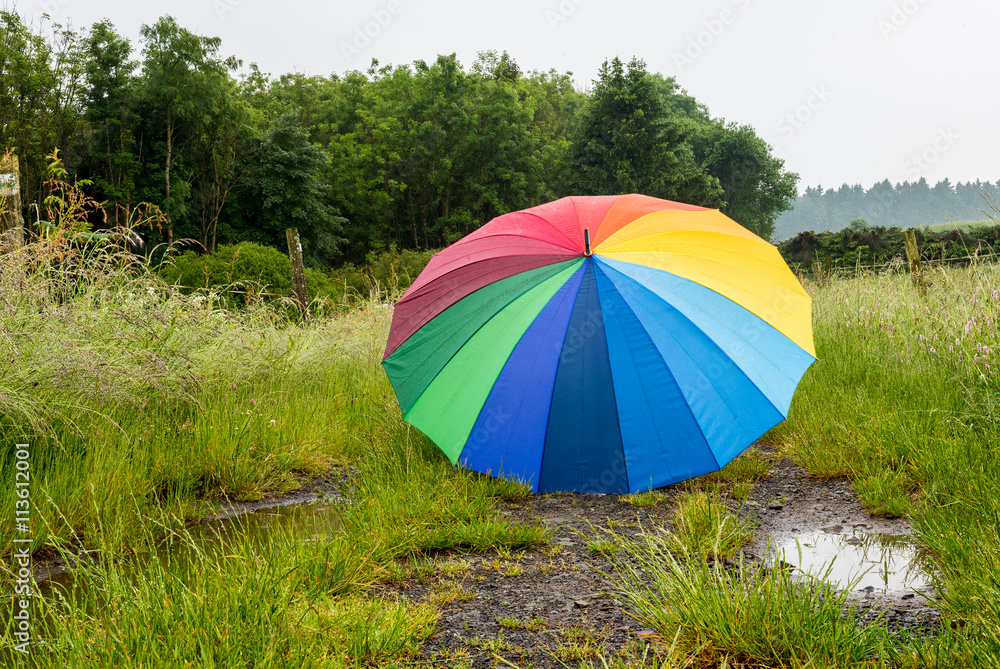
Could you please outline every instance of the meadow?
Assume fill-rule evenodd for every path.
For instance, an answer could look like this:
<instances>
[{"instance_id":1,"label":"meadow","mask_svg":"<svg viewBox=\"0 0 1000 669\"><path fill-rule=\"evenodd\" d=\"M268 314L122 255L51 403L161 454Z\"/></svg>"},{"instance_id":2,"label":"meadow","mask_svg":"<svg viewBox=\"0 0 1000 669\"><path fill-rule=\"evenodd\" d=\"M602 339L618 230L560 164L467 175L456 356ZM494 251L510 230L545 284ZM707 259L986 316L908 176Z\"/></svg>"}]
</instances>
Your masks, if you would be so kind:
<instances>
[{"instance_id":1,"label":"meadow","mask_svg":"<svg viewBox=\"0 0 1000 669\"><path fill-rule=\"evenodd\" d=\"M434 632L444 607L395 595L389 586L418 558L442 568L456 554L536 549L547 545L550 531L538 521L512 520L504 505L530 496L525 487L453 469L432 444L400 420L398 406L379 364L392 309L379 295L349 306L316 302L307 321L285 302L250 301L237 308L212 289L183 294L113 245L89 250L58 234L0 257L0 587L9 593L15 573L15 444L29 444L32 512L30 526L35 558L81 556L77 591L35 601L36 648L25 666L118 666L317 667L419 665L418 648ZM666 640L641 659L590 657L591 666L725 666L868 666L995 666L1000 663L1000 457L1000 385L994 357L1000 343L1000 272L991 264L928 270L929 286L920 289L899 271L838 277L808 287L813 295L818 360L802 380L788 420L765 437L816 477L848 477L872 513L908 517L937 568L944 627L933 639L899 638L877 625L861 630L843 617L843 601L829 589L807 587L777 571L720 572L701 559L721 547L703 544L705 535L725 536L727 556L751 537L707 491L682 495L670 522L633 540L602 534L602 550L617 557L615 579L621 604ZM148 551L167 536L183 542L189 523L213 514L222 499L251 500L292 490L312 477L334 474L344 492L340 533L309 542L288 534L234 541L223 554L201 553L195 561L148 560ZM740 497L767 469L728 473ZM7 618L0 658L14 658ZM636 506L660 503L654 493L625 501Z\"/></svg>"},{"instance_id":2,"label":"meadow","mask_svg":"<svg viewBox=\"0 0 1000 669\"><path fill-rule=\"evenodd\" d=\"M925 230L937 232L946 232L957 229L968 232L976 228L995 226L997 221L991 219L984 219L980 220L956 221L924 226Z\"/></svg>"}]
</instances>

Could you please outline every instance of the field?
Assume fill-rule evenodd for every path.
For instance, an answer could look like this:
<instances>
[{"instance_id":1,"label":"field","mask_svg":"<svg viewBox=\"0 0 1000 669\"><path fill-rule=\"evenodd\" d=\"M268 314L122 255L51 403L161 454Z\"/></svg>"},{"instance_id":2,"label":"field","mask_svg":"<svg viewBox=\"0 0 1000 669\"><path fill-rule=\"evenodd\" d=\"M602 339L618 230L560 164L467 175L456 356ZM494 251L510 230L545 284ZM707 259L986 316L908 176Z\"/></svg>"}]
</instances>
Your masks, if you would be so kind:
<instances>
[{"instance_id":1,"label":"field","mask_svg":"<svg viewBox=\"0 0 1000 669\"><path fill-rule=\"evenodd\" d=\"M994 352L1000 343L1000 273L990 264L933 271L925 293L900 274L867 274L812 286L818 359L802 381L789 419L764 438L776 446L766 458L756 451L704 481L643 495L591 503L584 497L535 498L521 486L455 470L429 441L404 423L379 363L392 308L375 300L348 307L318 304L307 322L282 303L227 307L210 291L182 296L120 252L82 252L63 238L0 256L0 423L4 462L0 478L0 582L7 593L15 580L16 526L15 444L29 443L32 547L36 562L58 554L81 559L76 591L34 601L35 645L28 659L14 653L13 621L5 608L2 658L28 666L214 666L218 667L463 666L995 666L1000 663L1000 457L1000 409ZM847 479L871 513L909 518L937 570L941 626L931 637L901 635L879 621L862 628L842 612L842 595L778 570L743 564L738 555L756 532L733 509L762 490L775 457L801 464L816 481ZM212 515L221 500L278 496L321 474L333 476L345 494L339 533L310 540L288 533L234 541L218 554L203 551L194 561L149 560L149 550L168 536L184 543L189 522ZM558 569L580 580L596 565L621 606L606 597L608 621L628 619L646 634L625 641L609 626L603 634L516 612L496 618L500 633L462 636L455 609L490 583ZM509 641L536 628L551 635L546 649L523 655ZM573 542L553 526L546 504L576 528ZM447 641L441 630L456 630L463 642Z\"/></svg>"},{"instance_id":2,"label":"field","mask_svg":"<svg viewBox=\"0 0 1000 669\"><path fill-rule=\"evenodd\" d=\"M975 228L995 226L998 223L992 219L986 219L984 220L962 221L956 221L924 226L924 229L936 232L945 232L957 229L967 232Z\"/></svg>"}]
</instances>

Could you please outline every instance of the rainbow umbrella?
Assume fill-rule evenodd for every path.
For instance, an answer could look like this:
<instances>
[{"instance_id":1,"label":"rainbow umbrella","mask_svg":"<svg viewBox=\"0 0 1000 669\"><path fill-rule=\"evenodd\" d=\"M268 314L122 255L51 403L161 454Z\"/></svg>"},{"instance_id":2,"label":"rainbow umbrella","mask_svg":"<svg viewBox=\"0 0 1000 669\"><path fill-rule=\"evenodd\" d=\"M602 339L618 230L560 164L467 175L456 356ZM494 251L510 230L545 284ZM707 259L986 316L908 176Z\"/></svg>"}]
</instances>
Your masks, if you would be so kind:
<instances>
[{"instance_id":1,"label":"rainbow umbrella","mask_svg":"<svg viewBox=\"0 0 1000 669\"><path fill-rule=\"evenodd\" d=\"M432 439L454 464L494 476L521 479L538 492L563 491L625 493L655 488L720 469L771 427L785 419L797 383L814 358L809 297L773 246L715 210L637 195L568 198L499 217L436 255L395 306L383 363L406 420Z\"/></svg>"}]
</instances>

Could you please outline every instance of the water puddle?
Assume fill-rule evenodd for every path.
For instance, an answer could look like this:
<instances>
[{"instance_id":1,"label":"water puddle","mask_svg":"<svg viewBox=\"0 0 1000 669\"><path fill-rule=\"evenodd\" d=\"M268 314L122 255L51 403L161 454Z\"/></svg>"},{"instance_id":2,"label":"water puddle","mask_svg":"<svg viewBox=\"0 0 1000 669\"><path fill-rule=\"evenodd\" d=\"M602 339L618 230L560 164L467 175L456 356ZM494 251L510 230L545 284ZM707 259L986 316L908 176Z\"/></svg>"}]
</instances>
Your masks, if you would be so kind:
<instances>
[{"instance_id":1,"label":"water puddle","mask_svg":"<svg viewBox=\"0 0 1000 669\"><path fill-rule=\"evenodd\" d=\"M925 561L909 536L886 534L836 525L813 532L798 535L777 549L776 558L817 578L822 578L842 589L851 584L854 590L864 590L869 588L886 593L896 591L913 591L930 586L930 580Z\"/></svg>"},{"instance_id":2,"label":"water puddle","mask_svg":"<svg viewBox=\"0 0 1000 669\"><path fill-rule=\"evenodd\" d=\"M215 520L203 521L188 527L185 531L186 536L164 539L148 557L163 561L169 556L171 563L182 570L195 557L195 553L200 552L211 557L217 557L230 553L232 544L248 540L264 546L272 536L280 533L279 537L293 537L300 541L313 541L337 532L340 528L340 512L334 505L321 501L277 506ZM74 579L72 571L63 571L39 583L40 594L47 595L54 585L70 586Z\"/></svg>"},{"instance_id":3,"label":"water puddle","mask_svg":"<svg viewBox=\"0 0 1000 669\"><path fill-rule=\"evenodd\" d=\"M306 542L319 540L339 531L341 525L339 508L328 501L318 501L277 506L225 518L197 523L187 528L181 536L163 540L155 549L136 561L130 569L130 578L142 579L144 571L143 564L151 560L170 561L172 573L182 573L198 559L198 553L215 558L226 556L234 545L249 542L261 546L267 546L269 542L294 541ZM85 578L77 581L72 569L53 573L37 583L33 594L37 597L50 598L56 596L75 598L79 602L86 602L87 584ZM0 599L0 621L10 620L13 603L13 597L5 596ZM6 666L15 659L12 648L0 645L0 666Z\"/></svg>"}]
</instances>

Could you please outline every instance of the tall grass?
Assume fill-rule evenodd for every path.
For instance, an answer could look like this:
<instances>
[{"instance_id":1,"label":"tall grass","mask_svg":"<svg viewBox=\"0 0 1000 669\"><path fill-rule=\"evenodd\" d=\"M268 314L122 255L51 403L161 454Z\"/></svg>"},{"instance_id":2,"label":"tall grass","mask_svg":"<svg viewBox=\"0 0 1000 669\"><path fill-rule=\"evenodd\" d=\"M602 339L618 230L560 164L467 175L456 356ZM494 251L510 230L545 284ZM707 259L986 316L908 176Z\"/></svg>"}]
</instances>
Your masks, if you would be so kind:
<instances>
[{"instance_id":1,"label":"tall grass","mask_svg":"<svg viewBox=\"0 0 1000 669\"><path fill-rule=\"evenodd\" d=\"M526 487L455 469L432 443L400 420L398 404L379 364L392 308L373 299L348 312L299 321L282 305L251 302L239 310L227 309L213 291L183 295L158 278L147 265L114 246L81 247L68 230L56 229L51 237L0 255L0 585L10 589L15 529L14 444L27 443L31 454L31 531L35 556L88 552L77 580L79 593L64 600L37 598L36 620L42 620L36 666L387 666L411 656L417 643L433 631L436 612L429 606L384 599L375 584L392 577L394 560L423 553L539 545L550 535L540 523L516 523L498 513L497 500L527 496ZM347 497L337 535L315 542L281 533L266 545L248 540L222 555L209 554L193 562L151 559L151 548L166 536L185 538L185 524L211 513L222 498L249 500L285 492L342 464L339 484Z\"/></svg>"},{"instance_id":2,"label":"tall grass","mask_svg":"<svg viewBox=\"0 0 1000 669\"><path fill-rule=\"evenodd\" d=\"M975 265L965 268L936 269L929 275L932 284L926 293L913 286L906 275L890 273L839 279L822 288L813 287L815 334L818 358L799 386L788 421L770 434L816 476L850 476L867 507L875 513L909 516L939 569L937 580L947 618L965 629L979 659L987 665L1000 663L1000 553L1000 409L997 353L1000 349L1000 271L993 265Z\"/></svg>"},{"instance_id":3,"label":"tall grass","mask_svg":"<svg viewBox=\"0 0 1000 669\"><path fill-rule=\"evenodd\" d=\"M700 553L679 553L669 534L644 532L636 542L626 541L621 544L623 551L613 560L619 596L635 618L656 631L691 658L684 666L878 667L882 667L897 654L883 622L876 622L861 629L853 618L857 607L849 601L850 590L839 592L825 581L804 581L782 570L740 564L738 569L726 570L719 562L714 565L699 559Z\"/></svg>"},{"instance_id":4,"label":"tall grass","mask_svg":"<svg viewBox=\"0 0 1000 669\"><path fill-rule=\"evenodd\" d=\"M199 515L192 501L221 498L253 499L294 486L297 474L315 474L361 450L356 437L371 428L357 401L362 396L386 397L391 391L371 365L388 325L388 309L374 303L348 316L303 326L283 316L281 310L261 303L236 312L222 308L216 294L181 295L156 277L147 266L113 247L87 250L58 235L0 257L0 437L5 465L12 464L14 443L29 443L37 547L60 540L84 541L100 526L121 534L121 546L129 544L129 517L153 506L170 508L183 518ZM13 503L10 466L4 466L0 478L0 555L9 553Z\"/></svg>"}]
</instances>

